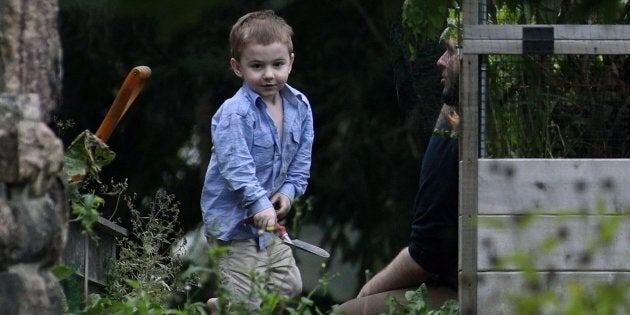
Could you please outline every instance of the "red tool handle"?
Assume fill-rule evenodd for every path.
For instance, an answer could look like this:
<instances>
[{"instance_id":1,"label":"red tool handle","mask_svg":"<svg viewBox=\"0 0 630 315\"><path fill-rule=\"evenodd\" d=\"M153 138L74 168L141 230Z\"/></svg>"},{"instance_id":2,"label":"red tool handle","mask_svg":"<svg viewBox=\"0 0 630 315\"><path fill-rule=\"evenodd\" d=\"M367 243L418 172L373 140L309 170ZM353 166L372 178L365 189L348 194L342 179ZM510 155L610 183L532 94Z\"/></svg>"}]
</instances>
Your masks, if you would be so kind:
<instances>
[{"instance_id":1,"label":"red tool handle","mask_svg":"<svg viewBox=\"0 0 630 315\"><path fill-rule=\"evenodd\" d=\"M275 230L281 238L288 234L286 229L287 228L282 225L278 223L277 223L272 227L267 227L266 229L269 231L273 231ZM254 225L254 221L253 217L251 217L244 220L243 223L247 224Z\"/></svg>"},{"instance_id":2,"label":"red tool handle","mask_svg":"<svg viewBox=\"0 0 630 315\"><path fill-rule=\"evenodd\" d=\"M274 226L278 234L281 238L285 238L284 237L289 234L288 233L285 227L282 225L278 223L276 223L275 226Z\"/></svg>"}]
</instances>

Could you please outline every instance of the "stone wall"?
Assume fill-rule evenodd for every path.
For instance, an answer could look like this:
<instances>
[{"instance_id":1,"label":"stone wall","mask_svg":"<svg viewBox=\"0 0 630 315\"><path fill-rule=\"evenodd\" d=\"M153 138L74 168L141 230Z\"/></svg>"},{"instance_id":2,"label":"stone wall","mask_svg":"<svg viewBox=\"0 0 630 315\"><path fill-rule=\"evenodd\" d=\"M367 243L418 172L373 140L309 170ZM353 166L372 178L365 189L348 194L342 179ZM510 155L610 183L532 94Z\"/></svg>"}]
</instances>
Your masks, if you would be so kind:
<instances>
[{"instance_id":1,"label":"stone wall","mask_svg":"<svg viewBox=\"0 0 630 315\"><path fill-rule=\"evenodd\" d=\"M5 314L62 314L64 299L63 292L57 280L51 273L51 268L58 260L66 240L67 226L67 213L64 188L62 180L63 147L61 142L42 120L38 94L18 95L0 94L0 284L0 310Z\"/></svg>"},{"instance_id":2,"label":"stone wall","mask_svg":"<svg viewBox=\"0 0 630 315\"><path fill-rule=\"evenodd\" d=\"M61 142L47 125L49 113L57 106L61 91L61 47L57 26L58 0L2 0L0 4L0 314L24 315L29 314L60 314L64 312L64 295L60 285L50 270L57 262L64 246L67 232L67 214L64 183L62 178L63 146Z\"/></svg>"}]
</instances>

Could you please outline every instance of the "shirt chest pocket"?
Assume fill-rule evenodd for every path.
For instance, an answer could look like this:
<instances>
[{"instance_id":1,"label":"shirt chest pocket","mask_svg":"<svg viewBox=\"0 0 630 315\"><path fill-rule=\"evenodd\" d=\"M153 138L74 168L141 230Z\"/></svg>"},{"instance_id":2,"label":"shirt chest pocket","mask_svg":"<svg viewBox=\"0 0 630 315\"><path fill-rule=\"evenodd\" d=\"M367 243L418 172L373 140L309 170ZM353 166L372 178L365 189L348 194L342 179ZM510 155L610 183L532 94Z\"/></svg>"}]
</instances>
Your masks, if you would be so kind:
<instances>
[{"instance_id":1,"label":"shirt chest pocket","mask_svg":"<svg viewBox=\"0 0 630 315\"><path fill-rule=\"evenodd\" d=\"M275 147L274 142L272 136L269 132L261 132L263 131L254 133L253 143L252 148L252 156L256 165L261 166L271 165L272 164L275 152Z\"/></svg>"},{"instance_id":2,"label":"shirt chest pocket","mask_svg":"<svg viewBox=\"0 0 630 315\"><path fill-rule=\"evenodd\" d=\"M293 157L296 153L300 143L301 131L301 125L298 123L294 123L289 131L289 135L288 133L289 138L287 142L286 151L286 156L289 160L289 161L293 159Z\"/></svg>"}]
</instances>

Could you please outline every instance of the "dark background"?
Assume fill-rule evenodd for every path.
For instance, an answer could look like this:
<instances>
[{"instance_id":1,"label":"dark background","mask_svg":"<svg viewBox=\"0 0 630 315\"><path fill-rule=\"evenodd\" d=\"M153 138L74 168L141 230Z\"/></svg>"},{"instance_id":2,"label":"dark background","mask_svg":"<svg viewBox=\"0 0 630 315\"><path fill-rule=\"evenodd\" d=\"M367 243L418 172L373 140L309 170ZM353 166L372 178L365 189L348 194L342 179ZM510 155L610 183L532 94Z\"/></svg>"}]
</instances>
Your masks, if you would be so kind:
<instances>
[{"instance_id":1,"label":"dark background","mask_svg":"<svg viewBox=\"0 0 630 315\"><path fill-rule=\"evenodd\" d=\"M106 113L126 75L134 66L146 65L153 71L143 91L107 142L117 156L113 163L105 167L101 176L103 182L128 180L130 193L135 194L146 205L159 188L175 195L181 210L180 224L184 232L193 229L201 222L199 198L210 153L210 118L223 101L234 94L241 84L229 67L228 33L232 23L247 11L272 8L294 28L295 61L289 83L306 94L313 107L316 137L313 152L312 175L307 193L301 200L309 200L310 207L305 207L299 223L317 227L314 233L322 236L320 245L329 250L335 259L349 263L358 274L354 278L357 284L363 281L363 269L378 270L407 244L414 195L416 190L421 156L439 108L440 78L435 62L443 50L435 40L420 43L415 61L411 62L401 26L402 1L247 1L243 0L215 1L199 0L176 4L172 1L125 1L61 0L60 25L64 57L63 99L54 119L59 122L73 121L73 127L58 130L67 146L85 128L95 132ZM128 228L129 212L118 208L113 219ZM112 215L114 202L106 202L103 216Z\"/></svg>"},{"instance_id":2,"label":"dark background","mask_svg":"<svg viewBox=\"0 0 630 315\"><path fill-rule=\"evenodd\" d=\"M421 158L440 106L440 77L435 62L443 51L437 39L451 1L355 0L275 0L259 1L237 0L191 0L179 3L169 0L60 0L60 26L63 48L63 95L55 117L56 122L74 122L73 126L57 130L67 145L84 129L96 131L128 72L135 66L146 65L153 70L146 87L107 143L118 156L102 173L103 182L128 180L129 188L146 206L159 188L175 195L181 206L180 224L185 232L197 227L201 220L199 197L210 152L210 119L221 103L242 85L229 68L228 32L233 22L248 11L272 8L294 28L295 62L289 83L306 94L312 104L315 124L312 175L307 193L299 202L291 216L301 215L290 228L296 236L307 239L313 234L332 255L331 260L345 262L355 274L348 277L356 289L364 280L363 270L380 270L407 242ZM487 154L491 157L583 157L626 158L630 156L629 55L610 56L492 56L488 58ZM499 0L489 1L488 15L490 24L628 24L630 2L589 0L557 2ZM408 21L424 40L412 39L402 26L402 4L415 4ZM119 208L114 219L124 226L129 226L129 212ZM106 202L104 217L112 215L114 202ZM410 48L416 51L414 58L409 55Z\"/></svg>"}]
</instances>

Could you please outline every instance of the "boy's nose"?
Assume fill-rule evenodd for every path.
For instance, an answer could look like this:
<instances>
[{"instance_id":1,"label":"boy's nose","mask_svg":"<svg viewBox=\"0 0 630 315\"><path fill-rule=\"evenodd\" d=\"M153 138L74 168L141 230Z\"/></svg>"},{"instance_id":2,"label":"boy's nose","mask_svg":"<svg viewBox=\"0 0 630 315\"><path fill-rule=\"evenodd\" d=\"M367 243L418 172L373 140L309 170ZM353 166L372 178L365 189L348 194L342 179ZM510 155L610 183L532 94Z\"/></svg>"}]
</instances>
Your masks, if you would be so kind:
<instances>
[{"instance_id":1,"label":"boy's nose","mask_svg":"<svg viewBox=\"0 0 630 315\"><path fill-rule=\"evenodd\" d=\"M263 73L263 78L269 79L267 78L273 78L273 72L271 68L269 67L265 67L265 69Z\"/></svg>"}]
</instances>

